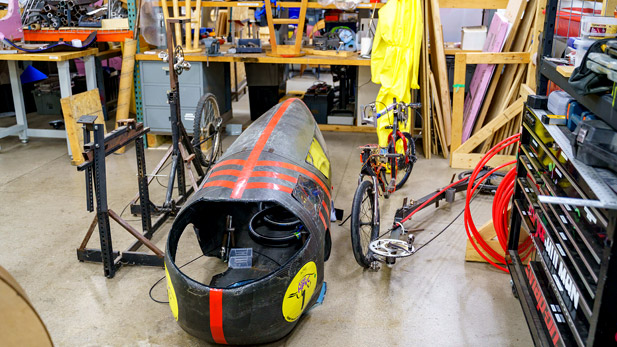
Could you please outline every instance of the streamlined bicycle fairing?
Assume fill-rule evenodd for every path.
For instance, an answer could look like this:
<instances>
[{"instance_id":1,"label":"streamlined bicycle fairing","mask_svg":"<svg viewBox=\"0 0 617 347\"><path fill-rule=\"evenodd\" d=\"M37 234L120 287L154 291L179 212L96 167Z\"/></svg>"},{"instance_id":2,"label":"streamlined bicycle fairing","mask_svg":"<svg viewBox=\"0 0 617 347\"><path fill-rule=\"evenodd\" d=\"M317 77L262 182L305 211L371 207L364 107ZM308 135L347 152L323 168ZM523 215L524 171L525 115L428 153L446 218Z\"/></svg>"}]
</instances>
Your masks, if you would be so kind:
<instances>
[{"instance_id":1,"label":"streamlined bicycle fairing","mask_svg":"<svg viewBox=\"0 0 617 347\"><path fill-rule=\"evenodd\" d=\"M165 260L171 309L180 326L189 333L210 342L226 344L256 344L275 341L290 333L304 313L315 304L325 288L324 275L324 262L329 256L331 244L329 232L331 201L330 163L322 136L308 108L299 99L289 99L268 111L243 132L213 167L199 189L186 203L173 224L167 244ZM185 244L179 240L185 230L188 235L194 232L205 261L217 262L218 270L204 275L188 275L175 263ZM235 258L239 253L243 257L239 263Z\"/></svg>"}]
</instances>

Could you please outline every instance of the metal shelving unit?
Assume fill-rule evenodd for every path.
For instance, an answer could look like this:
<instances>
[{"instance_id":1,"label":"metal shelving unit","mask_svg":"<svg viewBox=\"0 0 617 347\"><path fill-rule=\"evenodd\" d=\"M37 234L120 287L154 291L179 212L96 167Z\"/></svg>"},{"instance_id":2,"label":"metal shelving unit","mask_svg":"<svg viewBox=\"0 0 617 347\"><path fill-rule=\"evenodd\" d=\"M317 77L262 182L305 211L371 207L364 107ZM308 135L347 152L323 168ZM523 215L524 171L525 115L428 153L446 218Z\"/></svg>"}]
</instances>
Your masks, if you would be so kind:
<instances>
[{"instance_id":1,"label":"metal shelving unit","mask_svg":"<svg viewBox=\"0 0 617 347\"><path fill-rule=\"evenodd\" d=\"M517 182L514 193L510 235L508 248L511 261L508 265L512 278L514 292L518 295L535 344L542 346L607 346L617 344L617 298L614 294L617 289L617 247L614 242L617 225L617 195L601 178L607 172L590 167L575 159L570 149L569 130L565 127L543 124L540 120L543 111L527 108L524 112L523 127L517 161ZM521 260L521 254L528 254L525 260ZM526 243L532 251L524 251Z\"/></svg>"},{"instance_id":2,"label":"metal shelving unit","mask_svg":"<svg viewBox=\"0 0 617 347\"><path fill-rule=\"evenodd\" d=\"M570 85L567 78L556 71L557 65L543 58L541 62L539 70L541 74L554 83L573 97L589 110L617 130L617 110L614 109L612 105L612 98L608 93L603 96L594 94L584 95L584 96L577 93Z\"/></svg>"},{"instance_id":3,"label":"metal shelving unit","mask_svg":"<svg viewBox=\"0 0 617 347\"><path fill-rule=\"evenodd\" d=\"M537 346L607 346L617 344L617 252L615 233L617 226L617 194L603 181L607 175L615 178L615 174L609 171L590 167L575 159L570 142L573 135L564 127L544 124L539 120L546 111L525 107L521 139L517 157L517 184L515 184L508 246L509 268L512 277L513 291L518 296L534 342ZM617 129L617 111L613 108L611 96L580 95L570 85L567 78L557 72L557 65L547 60L552 50L558 0L548 0L546 8L545 36L539 46L538 95L546 95L548 81L552 81L612 127Z\"/></svg>"}]
</instances>

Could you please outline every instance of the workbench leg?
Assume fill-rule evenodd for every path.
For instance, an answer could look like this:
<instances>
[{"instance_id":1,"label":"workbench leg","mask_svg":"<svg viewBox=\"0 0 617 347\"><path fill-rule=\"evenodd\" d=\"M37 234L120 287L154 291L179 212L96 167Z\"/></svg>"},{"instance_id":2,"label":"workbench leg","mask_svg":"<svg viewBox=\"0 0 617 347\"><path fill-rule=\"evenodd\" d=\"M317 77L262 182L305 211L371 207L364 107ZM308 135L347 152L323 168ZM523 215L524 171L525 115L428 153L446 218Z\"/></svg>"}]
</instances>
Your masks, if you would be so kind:
<instances>
[{"instance_id":1,"label":"workbench leg","mask_svg":"<svg viewBox=\"0 0 617 347\"><path fill-rule=\"evenodd\" d=\"M72 95L71 83L71 79L69 65L69 61L58 61L57 64L58 73L60 89L61 98L65 98ZM68 154L72 159L72 153L69 140L67 135L66 141L67 141Z\"/></svg>"},{"instance_id":2,"label":"workbench leg","mask_svg":"<svg viewBox=\"0 0 617 347\"><path fill-rule=\"evenodd\" d=\"M86 77L87 90L91 90L97 88L96 77L95 57L92 55L83 58L84 60L85 75Z\"/></svg>"},{"instance_id":3,"label":"workbench leg","mask_svg":"<svg viewBox=\"0 0 617 347\"><path fill-rule=\"evenodd\" d=\"M18 135L22 143L28 143L26 111L23 98L23 93L21 84L20 75L18 72L18 61L7 61L9 70L10 80L16 117L16 121L18 125L24 128L20 131L19 131Z\"/></svg>"}]
</instances>

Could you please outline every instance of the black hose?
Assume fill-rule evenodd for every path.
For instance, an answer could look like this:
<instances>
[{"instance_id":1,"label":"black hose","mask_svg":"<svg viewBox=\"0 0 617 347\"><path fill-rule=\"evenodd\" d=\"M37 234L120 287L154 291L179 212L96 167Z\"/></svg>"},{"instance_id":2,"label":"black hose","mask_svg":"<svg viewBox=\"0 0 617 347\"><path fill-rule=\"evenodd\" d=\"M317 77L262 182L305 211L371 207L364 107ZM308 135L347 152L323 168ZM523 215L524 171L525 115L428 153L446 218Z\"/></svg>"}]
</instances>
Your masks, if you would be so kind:
<instances>
[{"instance_id":1,"label":"black hose","mask_svg":"<svg viewBox=\"0 0 617 347\"><path fill-rule=\"evenodd\" d=\"M285 246L289 246L299 241L302 235L307 233L303 228L299 220L291 222L282 222L274 220L271 214L267 220L266 215L276 208L283 208L277 205L274 205L263 209L253 215L250 220L248 227L249 231L249 236L256 242L261 245L277 247ZM275 227L288 231L290 234L286 236L276 237L269 236L258 233L255 229L255 224L261 221ZM293 229L287 229L291 227Z\"/></svg>"}]
</instances>

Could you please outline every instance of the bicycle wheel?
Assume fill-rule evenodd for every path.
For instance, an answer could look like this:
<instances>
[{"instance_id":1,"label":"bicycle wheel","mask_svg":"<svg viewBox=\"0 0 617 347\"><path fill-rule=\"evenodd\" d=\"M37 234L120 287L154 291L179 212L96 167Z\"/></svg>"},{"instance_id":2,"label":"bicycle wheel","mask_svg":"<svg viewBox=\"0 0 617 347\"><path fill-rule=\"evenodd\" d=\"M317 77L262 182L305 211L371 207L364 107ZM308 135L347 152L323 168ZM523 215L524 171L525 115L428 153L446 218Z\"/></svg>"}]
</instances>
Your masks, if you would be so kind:
<instances>
[{"instance_id":1,"label":"bicycle wheel","mask_svg":"<svg viewBox=\"0 0 617 347\"><path fill-rule=\"evenodd\" d=\"M400 159L393 159L396 163L397 170L396 185L396 190L401 189L408 179L413 168L414 164L417 159L416 154L415 143L411 135L406 132L402 132L407 141L407 146L404 150L404 158ZM388 153L395 153L394 145L399 139L397 137L397 141L391 142L388 145Z\"/></svg>"},{"instance_id":2,"label":"bicycle wheel","mask_svg":"<svg viewBox=\"0 0 617 347\"><path fill-rule=\"evenodd\" d=\"M351 233L352 249L356 260L359 265L365 268L370 267L373 257L372 253L369 249L369 244L378 237L379 229L379 211L376 217L374 213L374 202L375 194L373 186L370 181L363 181L356 190L352 204L351 221Z\"/></svg>"},{"instance_id":3,"label":"bicycle wheel","mask_svg":"<svg viewBox=\"0 0 617 347\"><path fill-rule=\"evenodd\" d=\"M193 125L193 137L192 144L194 148L196 158L203 167L210 168L222 154L221 135L220 131L222 120L220 116L218 104L214 95L208 92L202 96L198 102Z\"/></svg>"}]
</instances>

